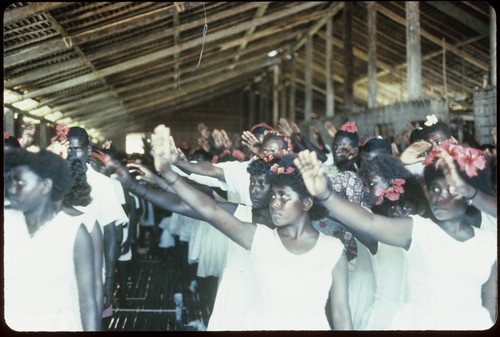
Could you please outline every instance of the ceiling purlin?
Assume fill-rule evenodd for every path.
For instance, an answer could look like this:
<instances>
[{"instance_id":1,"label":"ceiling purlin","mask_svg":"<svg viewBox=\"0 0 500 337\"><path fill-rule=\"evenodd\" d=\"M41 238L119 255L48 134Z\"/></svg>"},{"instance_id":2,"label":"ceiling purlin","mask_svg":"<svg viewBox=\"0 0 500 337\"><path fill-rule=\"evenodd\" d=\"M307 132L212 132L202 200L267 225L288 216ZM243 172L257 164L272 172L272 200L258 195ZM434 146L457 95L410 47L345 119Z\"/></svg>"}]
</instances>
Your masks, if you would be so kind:
<instances>
[{"instance_id":1,"label":"ceiling purlin","mask_svg":"<svg viewBox=\"0 0 500 337\"><path fill-rule=\"evenodd\" d=\"M4 12L4 36L19 34L28 29L30 33L12 42L4 53L4 87L24 90L23 98L35 98L68 116L100 131L108 137L130 130L136 131L176 112L193 110L247 86L277 62L282 62L283 86L290 82L290 76L286 69L292 62L286 56L293 56L296 69L296 88L300 97L304 84L305 55L303 49L307 36L314 36L313 92L317 100L325 95L325 23L343 10L343 2L225 2L119 3L30 3ZM482 85L482 77L490 68L488 47L489 23L485 18L487 6L470 2L431 2L422 3L421 17L423 92L428 97L441 97L446 94L442 85L446 81L451 108L470 109L470 96L473 89ZM391 103L395 98L404 99L406 82L405 5L400 2L377 2L378 17L377 80L377 102ZM354 103L360 108L365 106L368 95L367 80L366 12L366 3L356 2L353 41ZM342 20L340 16L334 20L332 73L335 84L336 109L343 112L342 48ZM268 58L266 53L274 49L280 52L276 59ZM297 101L296 112L299 117L301 107ZM207 35L203 36L205 22L208 26ZM442 68L446 56L446 73ZM35 15L37 25L31 24ZM453 104L453 98L461 105Z\"/></svg>"}]
</instances>

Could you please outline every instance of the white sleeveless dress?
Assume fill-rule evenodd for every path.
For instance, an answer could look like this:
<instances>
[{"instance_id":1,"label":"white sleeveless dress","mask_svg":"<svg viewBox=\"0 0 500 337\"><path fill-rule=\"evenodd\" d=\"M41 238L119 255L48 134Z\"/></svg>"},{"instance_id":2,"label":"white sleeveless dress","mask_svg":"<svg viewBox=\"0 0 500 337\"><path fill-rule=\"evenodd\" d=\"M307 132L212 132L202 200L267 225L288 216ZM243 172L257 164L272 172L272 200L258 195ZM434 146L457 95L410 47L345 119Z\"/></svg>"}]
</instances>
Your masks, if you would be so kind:
<instances>
[{"instance_id":1,"label":"white sleeveless dress","mask_svg":"<svg viewBox=\"0 0 500 337\"><path fill-rule=\"evenodd\" d=\"M325 307L332 283L332 272L342 254L344 247L340 240L320 233L315 246L307 252L302 254L294 254L288 251L283 244L276 230L271 229L264 225L258 225L256 230L251 249L251 256L260 292L260 298L257 305L249 315L246 324L246 329L251 330L331 330L325 311Z\"/></svg>"},{"instance_id":2,"label":"white sleeveless dress","mask_svg":"<svg viewBox=\"0 0 500 337\"><path fill-rule=\"evenodd\" d=\"M258 297L258 290L250 254L250 251L245 249L231 240L228 239L226 264L219 282L216 298L210 319L207 327L207 331L219 331L228 330L233 331L244 330L244 323L248 314L256 304ZM241 221L248 222L252 222L252 209L251 207L240 204L233 215Z\"/></svg>"},{"instance_id":3,"label":"white sleeveless dress","mask_svg":"<svg viewBox=\"0 0 500 337\"><path fill-rule=\"evenodd\" d=\"M4 254L4 269L5 321L10 328L19 331L81 331L82 327L78 297L78 291L74 266L73 253L76 235L81 223L64 212L60 212L36 232L32 238L29 234L23 213L15 210L4 210L4 233L5 237Z\"/></svg>"},{"instance_id":4,"label":"white sleeveless dress","mask_svg":"<svg viewBox=\"0 0 500 337\"><path fill-rule=\"evenodd\" d=\"M389 330L394 316L404 302L406 281L406 253L403 248L387 245L379 242L376 254L370 254L375 280L375 291L372 303L364 313L360 329L365 330Z\"/></svg>"},{"instance_id":5,"label":"white sleeveless dress","mask_svg":"<svg viewBox=\"0 0 500 337\"><path fill-rule=\"evenodd\" d=\"M395 316L392 323L392 329L401 330L482 330L490 328L493 324L487 309L482 306L481 288L490 276L492 266L496 262L497 254L496 235L474 227L474 237L462 242L455 240L431 220L416 216L413 219L413 228L412 241L408 252L408 264L406 301Z\"/></svg>"}]
</instances>

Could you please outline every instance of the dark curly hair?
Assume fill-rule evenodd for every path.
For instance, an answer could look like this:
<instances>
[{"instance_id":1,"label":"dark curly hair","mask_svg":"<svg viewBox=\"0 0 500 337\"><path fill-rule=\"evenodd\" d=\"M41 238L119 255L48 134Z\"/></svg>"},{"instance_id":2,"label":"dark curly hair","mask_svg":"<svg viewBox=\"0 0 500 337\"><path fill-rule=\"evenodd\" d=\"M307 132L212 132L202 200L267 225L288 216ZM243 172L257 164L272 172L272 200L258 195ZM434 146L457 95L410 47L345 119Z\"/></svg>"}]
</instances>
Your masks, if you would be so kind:
<instances>
[{"instance_id":1,"label":"dark curly hair","mask_svg":"<svg viewBox=\"0 0 500 337\"><path fill-rule=\"evenodd\" d=\"M385 199L382 205L374 205L371 209L374 213L387 215L387 211L391 205L396 204L402 200L407 200L416 203L418 207L423 213L424 217L428 215L428 203L422 186L418 178L407 169L398 158L392 155L380 155L367 162L362 164L358 173L366 186L369 187L370 177L376 175L388 182L394 179L404 179L405 183L403 187L405 192L400 195L399 201L392 201Z\"/></svg>"},{"instance_id":2,"label":"dark curly hair","mask_svg":"<svg viewBox=\"0 0 500 337\"><path fill-rule=\"evenodd\" d=\"M495 191L492 182L492 174L489 165L486 165L484 169L477 171L477 175L473 177L469 177L466 173L460 170L458 163L454 161L455 166L460 177L467 183L481 191L489 195L495 195ZM441 168L436 166L436 161L440 158L435 158L435 160L424 168L424 172L423 176L426 185L429 186L432 180L439 178L445 178L444 173Z\"/></svg>"},{"instance_id":3,"label":"dark curly hair","mask_svg":"<svg viewBox=\"0 0 500 337\"><path fill-rule=\"evenodd\" d=\"M6 139L4 139L4 150L7 149L12 149L21 148L21 146L19 142L16 138L12 136L8 136L8 138Z\"/></svg>"},{"instance_id":4,"label":"dark curly hair","mask_svg":"<svg viewBox=\"0 0 500 337\"><path fill-rule=\"evenodd\" d=\"M383 215L388 216L388 211L391 206L400 204L406 201L411 203L415 203L418 209L420 215L427 218L431 216L431 212L428 205L427 198L423 189L422 185L416 176L412 175L405 178L405 184L403 185L404 193L401 193L399 199L395 201L390 200L385 198L382 204L373 206L371 209L374 213Z\"/></svg>"},{"instance_id":5,"label":"dark curly hair","mask_svg":"<svg viewBox=\"0 0 500 337\"><path fill-rule=\"evenodd\" d=\"M270 168L274 163L275 162L267 162L262 159L257 157L256 159L252 160L249 164L247 168L247 172L251 175L259 175L266 174L268 173Z\"/></svg>"},{"instance_id":6,"label":"dark curly hair","mask_svg":"<svg viewBox=\"0 0 500 337\"><path fill-rule=\"evenodd\" d=\"M70 191L65 196L63 200L63 205L68 207L73 206L85 206L89 205L92 200L90 193L91 193L91 187L87 181L86 170L85 165L76 157L68 157L67 162L74 180L74 183Z\"/></svg>"},{"instance_id":7,"label":"dark curly hair","mask_svg":"<svg viewBox=\"0 0 500 337\"><path fill-rule=\"evenodd\" d=\"M429 134L434 133L440 131L444 133L447 138L451 138L451 131L448 125L448 124L445 123L441 121L438 121L438 122L430 126L428 126L424 125L422 129L421 134L422 139L426 140L428 138Z\"/></svg>"},{"instance_id":8,"label":"dark curly hair","mask_svg":"<svg viewBox=\"0 0 500 337\"><path fill-rule=\"evenodd\" d=\"M6 169L11 169L18 166L28 166L30 170L43 179L51 179L53 183L52 182L51 200L56 201L61 200L71 189L74 183L70 170L65 160L52 152L43 149L36 153L20 148L5 153L4 162Z\"/></svg>"},{"instance_id":9,"label":"dark curly hair","mask_svg":"<svg viewBox=\"0 0 500 337\"><path fill-rule=\"evenodd\" d=\"M281 173L281 174L270 171L268 176L269 182L272 186L288 186L294 190L302 200L308 197L313 198L313 205L309 211L310 216L312 220L318 220L324 218L328 215L328 210L314 197L310 195L305 185L300 172L293 162L296 157L296 154L289 154L275 158L270 164L276 164L280 167L282 167L286 170L288 168L293 168L293 172L289 173Z\"/></svg>"},{"instance_id":10,"label":"dark curly hair","mask_svg":"<svg viewBox=\"0 0 500 337\"><path fill-rule=\"evenodd\" d=\"M366 142L363 146L359 147L360 154L361 153L376 153L380 155L384 154L391 155L392 155L392 150L391 143L385 139L381 138L372 138Z\"/></svg>"},{"instance_id":11,"label":"dark curly hair","mask_svg":"<svg viewBox=\"0 0 500 337\"><path fill-rule=\"evenodd\" d=\"M402 163L398 158L392 155L383 155L383 154L374 158L368 162L362 164L359 170L358 174L363 180L366 185L369 181L369 177L374 174L379 176L385 180L389 181L396 178L401 178L405 179L413 175Z\"/></svg>"},{"instance_id":12,"label":"dark curly hair","mask_svg":"<svg viewBox=\"0 0 500 337\"><path fill-rule=\"evenodd\" d=\"M86 130L80 127L76 126L70 128L67 135L67 138L75 138L79 139L81 144L85 146L90 145L89 136Z\"/></svg>"}]
</instances>

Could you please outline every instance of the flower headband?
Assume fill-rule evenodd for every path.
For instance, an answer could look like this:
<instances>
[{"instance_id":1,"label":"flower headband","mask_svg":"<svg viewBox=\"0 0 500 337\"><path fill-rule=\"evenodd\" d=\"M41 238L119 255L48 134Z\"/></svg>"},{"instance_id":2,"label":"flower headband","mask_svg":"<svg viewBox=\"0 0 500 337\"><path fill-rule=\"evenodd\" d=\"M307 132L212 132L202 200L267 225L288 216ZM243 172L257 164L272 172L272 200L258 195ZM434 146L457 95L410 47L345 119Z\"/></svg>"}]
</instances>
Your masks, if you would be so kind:
<instances>
[{"instance_id":1,"label":"flower headband","mask_svg":"<svg viewBox=\"0 0 500 337\"><path fill-rule=\"evenodd\" d=\"M273 128L267 124L265 123L261 123L254 125L250 130L250 132L254 133L253 132L254 130L258 128L263 128L267 130L273 130Z\"/></svg>"},{"instance_id":2,"label":"flower headband","mask_svg":"<svg viewBox=\"0 0 500 337\"><path fill-rule=\"evenodd\" d=\"M69 131L69 128L63 124L57 124L55 127L56 132L56 136L52 137L51 140L53 142L57 140L67 141L67 135Z\"/></svg>"},{"instance_id":3,"label":"flower headband","mask_svg":"<svg viewBox=\"0 0 500 337\"><path fill-rule=\"evenodd\" d=\"M375 194L378 198L376 205L380 205L384 202L384 198L386 198L391 201L395 201L399 200L400 196L404 191L403 185L405 184L405 180L401 178L396 178L391 181L391 186L386 189L378 189L375 193Z\"/></svg>"},{"instance_id":4,"label":"flower headband","mask_svg":"<svg viewBox=\"0 0 500 337\"><path fill-rule=\"evenodd\" d=\"M344 131L351 133L356 133L358 130L356 125L355 122L351 121L348 121L341 126L339 130Z\"/></svg>"},{"instance_id":5,"label":"flower headband","mask_svg":"<svg viewBox=\"0 0 500 337\"><path fill-rule=\"evenodd\" d=\"M426 157L422 164L426 166L432 163L435 159L440 157L443 150L446 152L458 163L460 170L466 173L469 178L476 176L478 170L483 170L486 166L486 159L483 151L470 147L466 147L456 144L452 144L449 139L440 144L440 150L432 150Z\"/></svg>"},{"instance_id":6,"label":"flower headband","mask_svg":"<svg viewBox=\"0 0 500 337\"><path fill-rule=\"evenodd\" d=\"M281 168L278 164L274 164L270 167L270 171L276 174L290 174L294 172L295 170L295 168L291 167L292 166L286 168L282 167Z\"/></svg>"},{"instance_id":7,"label":"flower headband","mask_svg":"<svg viewBox=\"0 0 500 337\"><path fill-rule=\"evenodd\" d=\"M424 121L424 125L429 127L437 123L438 123L438 119L434 114L432 115L427 115L426 118L427 119L425 123Z\"/></svg>"},{"instance_id":8,"label":"flower headband","mask_svg":"<svg viewBox=\"0 0 500 337\"><path fill-rule=\"evenodd\" d=\"M264 154L259 154L258 158L259 157L262 160L267 163L271 163L275 158L273 154L274 153L268 153Z\"/></svg>"}]
</instances>

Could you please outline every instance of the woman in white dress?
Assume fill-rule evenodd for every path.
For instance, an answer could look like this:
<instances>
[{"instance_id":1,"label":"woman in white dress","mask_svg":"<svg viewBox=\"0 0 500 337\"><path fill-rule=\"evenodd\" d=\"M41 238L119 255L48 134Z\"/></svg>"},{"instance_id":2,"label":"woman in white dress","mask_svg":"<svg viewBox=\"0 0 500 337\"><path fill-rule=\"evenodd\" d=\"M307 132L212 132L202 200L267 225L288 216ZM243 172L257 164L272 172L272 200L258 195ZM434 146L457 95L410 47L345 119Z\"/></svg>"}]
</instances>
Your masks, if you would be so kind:
<instances>
[{"instance_id":1,"label":"woman in white dress","mask_svg":"<svg viewBox=\"0 0 500 337\"><path fill-rule=\"evenodd\" d=\"M211 198L199 192L181 179L171 169L171 155L170 130L162 124L155 129L153 140L155 159L155 167L177 195L209 222L232 240L250 252L259 291L258 305L246 319L246 330L327 330L331 328L325 313L325 308L329 295L331 299L331 319L334 329L352 329L352 324L348 305L347 284L347 260L340 240L320 233L312 226L312 219L324 216L324 211L307 192L298 172L287 155L271 169L272 198L269 206L273 222L277 228L273 230L264 225L242 222L222 208Z\"/></svg>"},{"instance_id":2,"label":"woman in white dress","mask_svg":"<svg viewBox=\"0 0 500 337\"><path fill-rule=\"evenodd\" d=\"M406 169L397 157L390 155L380 155L363 164L360 168L360 175L369 187L372 204L371 211L376 214L392 217L406 217L412 215L428 216L427 200L421 185L416 176ZM370 255L375 277L376 289L373 302L363 316L360 330L387 330L391 328L392 319L404 302L406 287L406 254L403 248L384 244L364 235L362 237L366 245L370 247Z\"/></svg>"},{"instance_id":3,"label":"woman in white dress","mask_svg":"<svg viewBox=\"0 0 500 337\"><path fill-rule=\"evenodd\" d=\"M10 201L10 209L4 209L4 227L5 243L4 247L5 321L11 329L18 331L94 331L100 328L100 317L96 302L93 248L91 238L84 225L77 219L59 210L56 205L70 189L72 184L71 174L65 161L54 153L44 150L36 153L20 150L6 155L5 164L10 170L6 182L6 194Z\"/></svg>"},{"instance_id":4,"label":"woman in white dress","mask_svg":"<svg viewBox=\"0 0 500 337\"><path fill-rule=\"evenodd\" d=\"M376 240L390 245L404 248L407 252L407 282L405 302L395 315L390 329L403 330L482 330L490 328L496 318L496 279L497 275L496 260L497 252L495 236L483 230L478 229L467 223L465 215L469 200L477 202L486 195L487 184L477 184L474 194L465 196L450 188L447 177L451 171L457 171L452 155L456 156L456 162L460 164L460 174L472 184L476 184L468 175L481 177L481 173L485 168L478 152L458 147L444 149L432 154L440 159L429 160L430 165L426 166L424 173L430 206L434 219L430 220L418 216L399 218L390 218L370 213L363 208L345 201L331 192L321 166L314 153L305 150L299 154L296 164L299 168L310 193L324 200L323 204L331 214L357 231L366 233ZM468 174L463 174L462 169Z\"/></svg>"},{"instance_id":5,"label":"woman in white dress","mask_svg":"<svg viewBox=\"0 0 500 337\"><path fill-rule=\"evenodd\" d=\"M244 324L248 315L252 310L259 295L255 276L249 251L224 236L228 240L227 251L227 260L219 282L214 306L207 327L207 331L236 331L245 329ZM252 201L253 207L231 202L216 201L218 205L232 214L241 221L258 223L273 227L269 209L269 203L271 199L271 186L268 181L267 175L272 162L258 158L249 163L247 169L250 174L249 194ZM200 216L176 195L167 191L168 187L164 180L151 173L148 169L139 165L129 165L129 168L141 170L141 176L150 183L160 186L165 185L166 190L156 189L149 189L147 193L143 192L140 187L135 187L142 194L146 194L146 198L158 207L196 218ZM132 180L126 169L115 161L108 167L114 167L116 177L126 186L133 186L138 183ZM211 226L214 230L218 230Z\"/></svg>"}]
</instances>

